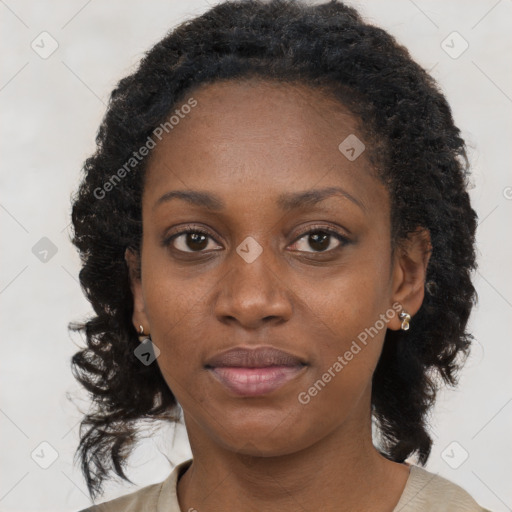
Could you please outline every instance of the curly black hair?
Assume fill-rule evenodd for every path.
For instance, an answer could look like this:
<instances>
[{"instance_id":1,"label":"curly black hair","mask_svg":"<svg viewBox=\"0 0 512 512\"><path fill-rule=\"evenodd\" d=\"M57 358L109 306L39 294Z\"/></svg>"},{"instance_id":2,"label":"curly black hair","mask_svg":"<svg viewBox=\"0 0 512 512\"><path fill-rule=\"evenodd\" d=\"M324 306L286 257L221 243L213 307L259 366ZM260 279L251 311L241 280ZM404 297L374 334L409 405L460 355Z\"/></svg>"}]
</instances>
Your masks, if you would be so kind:
<instances>
[{"instance_id":1,"label":"curly black hair","mask_svg":"<svg viewBox=\"0 0 512 512\"><path fill-rule=\"evenodd\" d=\"M432 441L428 433L428 414L441 384L455 385L473 338L465 328L477 295L470 279L475 264L475 234L477 219L467 192L469 166L464 142L452 118L451 109L435 81L389 33L362 20L357 11L337 0L314 6L294 0L243 0L222 2L198 17L180 24L144 55L137 70L120 81L111 94L108 108L97 135L97 151L84 162L83 177L72 206L73 242L81 255L80 283L96 314L86 322L70 324L71 329L85 332L87 346L72 357L73 375L89 392L94 407L81 421L79 446L77 452L91 497L102 493L102 483L112 471L129 482L123 470L140 432L139 419L175 421L180 417L179 406L157 365L142 366L133 353L140 341L132 324L133 300L124 250L139 251L142 232L141 200L147 156L106 191L105 184L114 178L114 171L122 168L175 108L195 87L222 80L242 80L258 78L281 83L297 83L329 91L360 120L365 136L381 149L373 152L372 163L390 194L393 248L419 227L429 231L432 249L426 277L425 298L409 332L387 330L382 353L373 376L372 413L380 434L381 454L398 463L415 454L423 466L429 457Z\"/></svg>"}]
</instances>

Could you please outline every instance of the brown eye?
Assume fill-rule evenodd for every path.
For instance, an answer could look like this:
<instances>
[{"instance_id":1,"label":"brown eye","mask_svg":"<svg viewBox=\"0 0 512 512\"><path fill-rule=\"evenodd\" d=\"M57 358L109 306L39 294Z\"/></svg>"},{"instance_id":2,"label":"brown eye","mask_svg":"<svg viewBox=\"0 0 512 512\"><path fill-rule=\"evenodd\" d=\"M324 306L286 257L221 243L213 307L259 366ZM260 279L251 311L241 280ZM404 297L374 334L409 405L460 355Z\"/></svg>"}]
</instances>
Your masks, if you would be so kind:
<instances>
[{"instance_id":1,"label":"brown eye","mask_svg":"<svg viewBox=\"0 0 512 512\"><path fill-rule=\"evenodd\" d=\"M347 244L350 241L344 236L339 233L329 229L321 229L315 228L304 233L293 245L293 250L296 250L306 252L318 253L332 251ZM308 247L312 249L314 250L308 250Z\"/></svg>"},{"instance_id":2,"label":"brown eye","mask_svg":"<svg viewBox=\"0 0 512 512\"><path fill-rule=\"evenodd\" d=\"M198 252L203 252L207 249L215 249L215 244L213 247L209 247L209 242L214 240L207 231L196 228L188 229L175 234L166 240L165 244L171 246L178 251L191 253Z\"/></svg>"}]
</instances>

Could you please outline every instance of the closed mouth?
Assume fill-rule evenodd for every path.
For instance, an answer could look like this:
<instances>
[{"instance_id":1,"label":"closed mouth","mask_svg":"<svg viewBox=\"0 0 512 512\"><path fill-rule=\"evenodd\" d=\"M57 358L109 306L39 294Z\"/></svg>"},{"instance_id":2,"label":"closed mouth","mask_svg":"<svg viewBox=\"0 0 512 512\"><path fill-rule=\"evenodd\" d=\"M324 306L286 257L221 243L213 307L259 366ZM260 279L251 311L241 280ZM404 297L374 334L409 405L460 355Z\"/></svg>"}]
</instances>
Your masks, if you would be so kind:
<instances>
[{"instance_id":1,"label":"closed mouth","mask_svg":"<svg viewBox=\"0 0 512 512\"><path fill-rule=\"evenodd\" d=\"M306 366L306 362L297 356L281 350L269 346L265 347L252 348L244 347L239 347L223 352L208 360L204 368L232 367L243 368L263 368L276 366L283 367L289 367Z\"/></svg>"}]
</instances>

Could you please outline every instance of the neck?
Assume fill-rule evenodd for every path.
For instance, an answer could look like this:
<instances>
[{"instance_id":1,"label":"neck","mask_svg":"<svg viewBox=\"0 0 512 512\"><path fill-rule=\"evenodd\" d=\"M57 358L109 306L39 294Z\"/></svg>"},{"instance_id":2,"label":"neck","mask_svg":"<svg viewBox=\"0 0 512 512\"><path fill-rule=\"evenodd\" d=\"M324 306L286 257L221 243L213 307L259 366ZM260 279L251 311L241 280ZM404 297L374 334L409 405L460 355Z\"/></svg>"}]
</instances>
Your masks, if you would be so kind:
<instances>
[{"instance_id":1,"label":"neck","mask_svg":"<svg viewBox=\"0 0 512 512\"><path fill-rule=\"evenodd\" d=\"M185 415L194 462L178 482L178 497L182 510L197 510L204 512L219 510L232 510L235 503L238 510L256 510L263 512L279 510L283 512L300 510L347 511L371 510L389 512L393 510L401 495L409 474L409 466L392 462L382 456L373 445L371 431L371 416L349 419L320 441L299 451L284 455L263 457L252 454L243 454L225 448L211 441L193 420Z\"/></svg>"}]
</instances>

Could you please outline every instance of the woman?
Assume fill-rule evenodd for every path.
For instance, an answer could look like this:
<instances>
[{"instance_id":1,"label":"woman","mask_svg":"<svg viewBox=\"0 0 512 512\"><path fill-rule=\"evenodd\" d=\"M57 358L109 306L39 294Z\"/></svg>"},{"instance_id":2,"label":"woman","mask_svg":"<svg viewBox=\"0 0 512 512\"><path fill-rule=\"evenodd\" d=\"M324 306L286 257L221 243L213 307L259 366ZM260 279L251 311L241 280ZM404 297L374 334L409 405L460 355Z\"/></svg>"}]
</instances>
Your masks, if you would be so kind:
<instances>
[{"instance_id":1,"label":"woman","mask_svg":"<svg viewBox=\"0 0 512 512\"><path fill-rule=\"evenodd\" d=\"M183 413L193 457L174 468L167 480L87 510L96 511L360 511L484 511L461 487L423 469L433 445L425 422L441 381L452 385L472 342L466 327L475 296L470 273L475 268L474 235L477 221L466 190L467 164L465 148L446 101L431 78L389 34L364 22L355 10L337 1L311 6L290 0L227 2L178 27L147 53L136 72L118 83L97 137L98 149L85 163L85 174L73 206L74 243L82 256L81 282L97 316L73 328L85 330L88 346L73 357L74 376L92 393L96 409L83 418L79 454L91 497L97 497L112 468L121 478L141 419L176 421ZM405 461L415 454L419 466Z\"/></svg>"}]
</instances>

